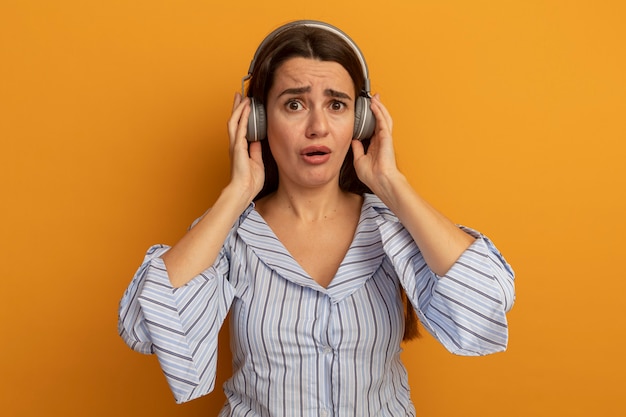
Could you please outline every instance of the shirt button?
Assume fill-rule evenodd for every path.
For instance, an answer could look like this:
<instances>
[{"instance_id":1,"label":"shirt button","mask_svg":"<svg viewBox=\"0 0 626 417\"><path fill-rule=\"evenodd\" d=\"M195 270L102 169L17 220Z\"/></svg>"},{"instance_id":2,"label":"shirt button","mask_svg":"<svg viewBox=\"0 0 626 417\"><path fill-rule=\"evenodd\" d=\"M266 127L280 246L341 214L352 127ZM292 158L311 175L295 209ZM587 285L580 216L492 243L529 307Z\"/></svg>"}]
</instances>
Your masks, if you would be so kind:
<instances>
[{"instance_id":1,"label":"shirt button","mask_svg":"<svg viewBox=\"0 0 626 417\"><path fill-rule=\"evenodd\" d=\"M328 417L329 413L328 410L324 409L322 409L320 413L320 416L323 417Z\"/></svg>"},{"instance_id":2,"label":"shirt button","mask_svg":"<svg viewBox=\"0 0 626 417\"><path fill-rule=\"evenodd\" d=\"M332 348L327 346L323 348L323 353L326 354L331 354L332 352ZM327 413L327 411L325 410L321 411ZM322 417L324 417L324 414L322 414Z\"/></svg>"}]
</instances>

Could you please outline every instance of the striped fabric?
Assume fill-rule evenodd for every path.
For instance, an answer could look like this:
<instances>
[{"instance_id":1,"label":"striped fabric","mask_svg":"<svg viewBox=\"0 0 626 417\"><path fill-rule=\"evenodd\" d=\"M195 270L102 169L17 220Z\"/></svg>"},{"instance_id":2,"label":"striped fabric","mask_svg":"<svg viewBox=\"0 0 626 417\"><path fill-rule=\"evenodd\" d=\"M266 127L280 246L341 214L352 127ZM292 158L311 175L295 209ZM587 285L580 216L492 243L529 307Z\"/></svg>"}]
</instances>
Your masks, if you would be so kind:
<instances>
[{"instance_id":1,"label":"striped fabric","mask_svg":"<svg viewBox=\"0 0 626 417\"><path fill-rule=\"evenodd\" d=\"M400 360L400 345L404 331L404 317L400 291L403 287L425 328L451 352L462 355L482 355L505 350L508 336L506 314L514 302L514 272L489 240L471 229L464 229L478 238L444 277L437 277L428 269L419 250L406 230L377 197L367 194L355 237L335 277L327 288L320 287L295 261L252 206L243 213L227 239L215 264L180 289L172 289L161 257L167 246L152 246L120 302L119 333L130 347L142 353L156 353L177 402L186 402L214 390L218 332L229 310L234 375L223 385L228 400L219 416L414 416L405 369Z\"/></svg>"}]
</instances>

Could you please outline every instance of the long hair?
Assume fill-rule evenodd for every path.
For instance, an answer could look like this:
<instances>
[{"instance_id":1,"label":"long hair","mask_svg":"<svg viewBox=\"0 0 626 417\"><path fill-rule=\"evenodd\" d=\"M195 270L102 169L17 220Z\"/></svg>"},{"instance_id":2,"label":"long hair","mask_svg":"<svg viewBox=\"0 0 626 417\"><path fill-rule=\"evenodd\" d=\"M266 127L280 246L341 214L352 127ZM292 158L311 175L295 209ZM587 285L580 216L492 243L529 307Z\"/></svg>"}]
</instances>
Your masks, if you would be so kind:
<instances>
[{"instance_id":1,"label":"long hair","mask_svg":"<svg viewBox=\"0 0 626 417\"><path fill-rule=\"evenodd\" d=\"M303 25L297 25L280 32L267 42L258 53L256 59L256 64L251 74L247 92L247 97L253 97L264 106L267 101L267 96L273 85L277 69L286 61L292 58L299 57L339 63L348 73L352 80L357 94L365 90L366 77L359 59L352 47L342 38L324 29ZM358 178L353 162L353 154L351 146L343 162L339 176L339 186L342 190L360 195L373 192ZM265 182L263 188L255 197L255 201L277 190L279 180L278 167L272 154L267 139L261 142L263 159L265 170ZM408 341L418 336L418 322L415 312L402 289L400 296L405 308L405 330L403 340ZM369 145L369 138L362 140L366 152Z\"/></svg>"}]
</instances>

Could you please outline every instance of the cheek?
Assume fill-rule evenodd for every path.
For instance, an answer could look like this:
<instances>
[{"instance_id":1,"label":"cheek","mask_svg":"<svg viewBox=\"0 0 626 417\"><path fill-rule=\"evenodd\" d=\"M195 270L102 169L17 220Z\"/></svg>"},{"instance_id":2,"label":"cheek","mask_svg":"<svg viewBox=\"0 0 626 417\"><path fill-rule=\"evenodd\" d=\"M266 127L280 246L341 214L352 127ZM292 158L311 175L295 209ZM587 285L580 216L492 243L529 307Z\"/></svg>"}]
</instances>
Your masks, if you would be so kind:
<instances>
[{"instance_id":1,"label":"cheek","mask_svg":"<svg viewBox=\"0 0 626 417\"><path fill-rule=\"evenodd\" d=\"M285 137L289 136L289 133L294 131L294 123L286 118L285 115L280 112L275 110L273 112L266 107L265 120L268 136L271 135L278 138L281 137Z\"/></svg>"},{"instance_id":2,"label":"cheek","mask_svg":"<svg viewBox=\"0 0 626 417\"><path fill-rule=\"evenodd\" d=\"M346 132L351 136L352 136L354 132L355 120L355 113L354 111L350 111L346 116L343 121L343 127Z\"/></svg>"},{"instance_id":3,"label":"cheek","mask_svg":"<svg viewBox=\"0 0 626 417\"><path fill-rule=\"evenodd\" d=\"M270 150L276 159L280 158L280 156L286 154L290 152L290 145L295 142L295 141L285 134L283 130L279 129L268 129L267 140Z\"/></svg>"},{"instance_id":4,"label":"cheek","mask_svg":"<svg viewBox=\"0 0 626 417\"><path fill-rule=\"evenodd\" d=\"M290 149L289 145L293 142L290 138L285 135L281 129L274 129L273 131L268 127L268 134L266 139L268 147L275 161L280 165L280 161L284 161L292 151Z\"/></svg>"},{"instance_id":5,"label":"cheek","mask_svg":"<svg viewBox=\"0 0 626 417\"><path fill-rule=\"evenodd\" d=\"M342 125L342 136L344 135L349 138L349 142L352 140L354 132L354 128L355 122L354 116L347 118L345 121Z\"/></svg>"},{"instance_id":6,"label":"cheek","mask_svg":"<svg viewBox=\"0 0 626 417\"><path fill-rule=\"evenodd\" d=\"M354 127L355 123L354 118L353 116L346 124L346 128L345 126L346 131L350 137L350 139L352 139L354 132Z\"/></svg>"},{"instance_id":7,"label":"cheek","mask_svg":"<svg viewBox=\"0 0 626 417\"><path fill-rule=\"evenodd\" d=\"M286 131L289 131L289 129L285 129L278 118L274 115L270 115L266 113L266 117L265 121L266 125L268 140L271 136L272 140L269 142L281 142L285 140L283 137Z\"/></svg>"}]
</instances>

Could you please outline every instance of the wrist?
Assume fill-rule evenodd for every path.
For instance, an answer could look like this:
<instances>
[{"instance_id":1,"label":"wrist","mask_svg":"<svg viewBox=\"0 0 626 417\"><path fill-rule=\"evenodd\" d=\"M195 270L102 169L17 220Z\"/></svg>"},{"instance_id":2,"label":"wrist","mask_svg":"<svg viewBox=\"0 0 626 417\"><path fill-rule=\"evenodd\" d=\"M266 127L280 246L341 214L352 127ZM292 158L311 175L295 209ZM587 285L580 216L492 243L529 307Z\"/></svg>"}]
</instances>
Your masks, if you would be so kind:
<instances>
[{"instance_id":1,"label":"wrist","mask_svg":"<svg viewBox=\"0 0 626 417\"><path fill-rule=\"evenodd\" d=\"M392 172L378 175L375 187L372 187L372 191L390 208L396 205L397 200L397 196L401 195L407 191L412 189L406 178L400 171L396 170Z\"/></svg>"},{"instance_id":2,"label":"wrist","mask_svg":"<svg viewBox=\"0 0 626 417\"><path fill-rule=\"evenodd\" d=\"M238 213L242 212L251 204L256 194L247 187L243 187L237 184L231 182L222 190L218 198L219 201L228 206Z\"/></svg>"}]
</instances>

